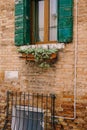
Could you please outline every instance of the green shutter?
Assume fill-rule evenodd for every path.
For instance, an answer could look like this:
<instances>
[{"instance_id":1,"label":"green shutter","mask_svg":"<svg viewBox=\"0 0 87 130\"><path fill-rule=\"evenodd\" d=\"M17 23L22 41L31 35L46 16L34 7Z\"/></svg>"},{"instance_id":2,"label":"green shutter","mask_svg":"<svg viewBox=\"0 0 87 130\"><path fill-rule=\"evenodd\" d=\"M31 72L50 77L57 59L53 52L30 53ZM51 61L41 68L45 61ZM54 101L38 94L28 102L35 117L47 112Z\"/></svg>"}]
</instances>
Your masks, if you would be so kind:
<instances>
[{"instance_id":1,"label":"green shutter","mask_svg":"<svg viewBox=\"0 0 87 130\"><path fill-rule=\"evenodd\" d=\"M16 0L15 5L15 45L19 46L24 45L26 45L30 43L30 18L29 20L30 14L30 0Z\"/></svg>"},{"instance_id":2,"label":"green shutter","mask_svg":"<svg viewBox=\"0 0 87 130\"><path fill-rule=\"evenodd\" d=\"M73 0L58 0L58 25L57 36L58 42L62 42L67 43L72 42L73 36Z\"/></svg>"}]
</instances>

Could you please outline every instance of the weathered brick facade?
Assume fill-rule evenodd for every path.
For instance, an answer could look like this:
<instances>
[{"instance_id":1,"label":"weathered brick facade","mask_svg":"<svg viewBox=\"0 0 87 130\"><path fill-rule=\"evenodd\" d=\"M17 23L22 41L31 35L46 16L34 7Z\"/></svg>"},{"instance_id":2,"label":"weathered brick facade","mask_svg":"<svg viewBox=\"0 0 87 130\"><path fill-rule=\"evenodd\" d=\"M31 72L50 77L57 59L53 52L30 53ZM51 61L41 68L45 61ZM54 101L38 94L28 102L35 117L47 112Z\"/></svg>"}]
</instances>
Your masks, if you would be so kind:
<instances>
[{"instance_id":1,"label":"weathered brick facade","mask_svg":"<svg viewBox=\"0 0 87 130\"><path fill-rule=\"evenodd\" d=\"M69 44L67 44L63 50L59 52L59 57L57 62L55 65L55 67L44 70L28 63L26 64L24 60L20 59L17 51L17 47L14 44L14 1L12 0L0 0L0 130L4 124L5 112L6 98L6 94L7 90L18 91L26 91L42 93L55 93L57 98L56 105L56 115L71 118L73 118L74 111L73 106L74 108L74 89L76 84L76 119L72 120L68 119L58 118L59 122L58 122L56 130L87 130L87 0L78 0L78 30L77 29L76 4L76 0L74 0L74 36L73 43ZM8 73L8 75L5 74L10 71L12 72L11 74L15 73L13 78L11 78ZM78 36L78 43L77 40L77 34ZM76 80L75 77L75 73L76 75Z\"/></svg>"}]
</instances>

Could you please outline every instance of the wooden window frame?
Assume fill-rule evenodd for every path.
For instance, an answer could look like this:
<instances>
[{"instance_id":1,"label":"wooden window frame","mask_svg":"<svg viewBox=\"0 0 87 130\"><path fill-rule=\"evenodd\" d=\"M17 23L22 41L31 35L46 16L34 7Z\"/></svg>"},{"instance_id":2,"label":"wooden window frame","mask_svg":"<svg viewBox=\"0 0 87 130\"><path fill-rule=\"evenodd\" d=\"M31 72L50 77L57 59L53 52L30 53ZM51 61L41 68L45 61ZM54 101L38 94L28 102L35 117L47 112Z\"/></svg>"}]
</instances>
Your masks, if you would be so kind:
<instances>
[{"instance_id":1,"label":"wooden window frame","mask_svg":"<svg viewBox=\"0 0 87 130\"><path fill-rule=\"evenodd\" d=\"M57 41L49 41L49 25L50 25L50 20L49 19L50 17L49 16L50 15L50 1L49 0L44 0L44 40L43 41L39 41L39 42L36 41L36 42L34 41L34 33L33 33L34 31L33 31L33 27L31 27L31 39L33 39L31 40L32 44L49 44L50 43L50 44L57 43ZM31 12L32 12L32 14L31 14L31 20L32 22L31 22L31 26L34 24L34 19L32 19L32 14L33 14L33 8L36 8L34 7L35 5L32 5L32 9L31 9L32 11ZM32 24L33 23L33 24Z\"/></svg>"}]
</instances>

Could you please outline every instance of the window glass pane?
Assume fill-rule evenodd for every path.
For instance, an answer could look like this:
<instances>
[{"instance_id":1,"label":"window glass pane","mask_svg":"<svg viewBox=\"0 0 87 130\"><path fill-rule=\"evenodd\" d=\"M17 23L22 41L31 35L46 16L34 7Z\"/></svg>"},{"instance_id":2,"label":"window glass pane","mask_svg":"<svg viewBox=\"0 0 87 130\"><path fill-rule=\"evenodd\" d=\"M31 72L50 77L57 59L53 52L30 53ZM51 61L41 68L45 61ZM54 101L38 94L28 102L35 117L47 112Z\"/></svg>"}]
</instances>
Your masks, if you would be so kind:
<instances>
[{"instance_id":1,"label":"window glass pane","mask_svg":"<svg viewBox=\"0 0 87 130\"><path fill-rule=\"evenodd\" d=\"M56 41L57 39L57 0L50 0L50 19L49 32L49 40L52 41Z\"/></svg>"},{"instance_id":2,"label":"window glass pane","mask_svg":"<svg viewBox=\"0 0 87 130\"><path fill-rule=\"evenodd\" d=\"M39 0L38 3L38 41L44 41L44 0Z\"/></svg>"}]
</instances>

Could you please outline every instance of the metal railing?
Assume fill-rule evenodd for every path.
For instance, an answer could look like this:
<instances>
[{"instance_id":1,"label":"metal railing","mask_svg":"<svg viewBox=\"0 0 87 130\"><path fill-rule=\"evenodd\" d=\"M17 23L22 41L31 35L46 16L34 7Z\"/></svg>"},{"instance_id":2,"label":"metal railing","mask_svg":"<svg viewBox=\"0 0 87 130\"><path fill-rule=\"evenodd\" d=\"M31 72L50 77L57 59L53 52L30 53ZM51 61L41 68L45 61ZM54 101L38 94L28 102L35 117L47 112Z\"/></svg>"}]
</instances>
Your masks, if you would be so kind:
<instances>
[{"instance_id":1,"label":"metal railing","mask_svg":"<svg viewBox=\"0 0 87 130\"><path fill-rule=\"evenodd\" d=\"M17 92L9 92L8 90L7 95L7 104L6 117L4 126L2 130L55 130L55 125L54 121L55 113L55 100L56 98L54 94L44 95L46 94L33 93Z\"/></svg>"}]
</instances>

